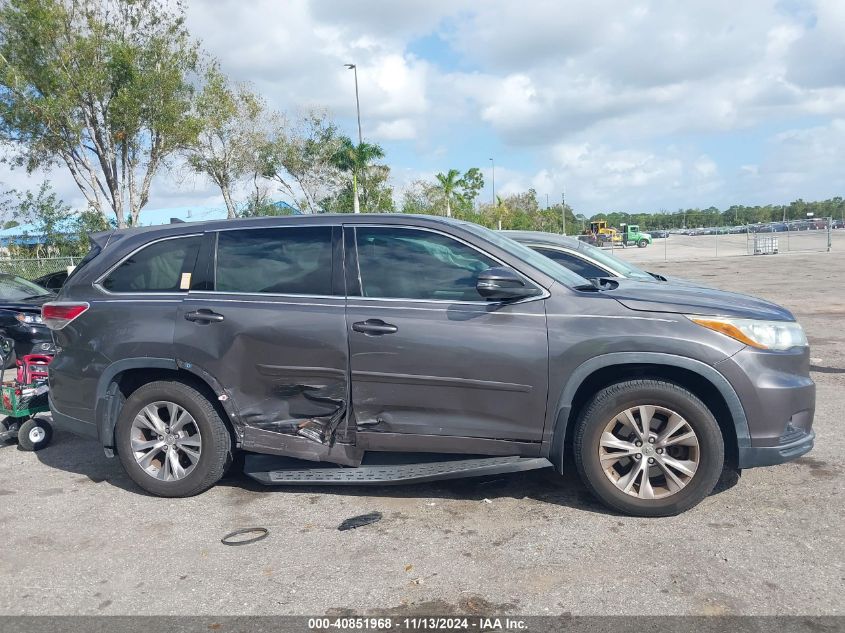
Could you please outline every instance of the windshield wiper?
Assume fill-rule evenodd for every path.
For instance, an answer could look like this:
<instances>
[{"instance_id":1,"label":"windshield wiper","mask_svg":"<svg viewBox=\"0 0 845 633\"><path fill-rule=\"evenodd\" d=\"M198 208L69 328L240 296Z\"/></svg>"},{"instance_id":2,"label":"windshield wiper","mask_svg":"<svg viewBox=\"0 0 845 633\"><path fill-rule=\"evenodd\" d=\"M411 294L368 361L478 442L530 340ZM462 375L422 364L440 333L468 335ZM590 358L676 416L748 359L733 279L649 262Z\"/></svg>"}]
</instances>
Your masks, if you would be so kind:
<instances>
[{"instance_id":1,"label":"windshield wiper","mask_svg":"<svg viewBox=\"0 0 845 633\"><path fill-rule=\"evenodd\" d=\"M648 275L659 281L661 281L666 282L667 280L664 276L654 273L647 271L646 271Z\"/></svg>"}]
</instances>

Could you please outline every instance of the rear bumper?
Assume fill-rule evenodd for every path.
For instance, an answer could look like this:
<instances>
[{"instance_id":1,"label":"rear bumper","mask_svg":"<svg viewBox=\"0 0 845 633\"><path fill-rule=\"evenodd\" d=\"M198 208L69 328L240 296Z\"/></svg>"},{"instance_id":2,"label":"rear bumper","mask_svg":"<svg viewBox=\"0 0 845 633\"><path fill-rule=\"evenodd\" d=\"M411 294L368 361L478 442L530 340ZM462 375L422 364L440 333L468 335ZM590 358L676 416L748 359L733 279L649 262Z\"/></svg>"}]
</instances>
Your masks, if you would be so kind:
<instances>
[{"instance_id":1,"label":"rear bumper","mask_svg":"<svg viewBox=\"0 0 845 633\"><path fill-rule=\"evenodd\" d=\"M49 401L54 427L65 430L76 435L98 439L98 433L96 425L64 414L57 410L54 405L51 397Z\"/></svg>"}]
</instances>

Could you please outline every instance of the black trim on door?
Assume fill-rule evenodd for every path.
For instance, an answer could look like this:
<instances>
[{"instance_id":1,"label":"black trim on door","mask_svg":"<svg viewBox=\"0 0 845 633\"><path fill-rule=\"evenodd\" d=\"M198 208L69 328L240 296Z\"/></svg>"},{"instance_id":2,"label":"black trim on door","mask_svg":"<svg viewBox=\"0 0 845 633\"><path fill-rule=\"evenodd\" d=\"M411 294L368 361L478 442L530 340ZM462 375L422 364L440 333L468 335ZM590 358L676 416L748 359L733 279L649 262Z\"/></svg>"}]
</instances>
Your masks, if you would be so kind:
<instances>
[{"instance_id":1,"label":"black trim on door","mask_svg":"<svg viewBox=\"0 0 845 633\"><path fill-rule=\"evenodd\" d=\"M214 275L213 266L216 238L217 232L208 232L203 235L192 277L191 288L192 291L210 291L214 290Z\"/></svg>"},{"instance_id":2,"label":"black trim on door","mask_svg":"<svg viewBox=\"0 0 845 633\"><path fill-rule=\"evenodd\" d=\"M342 227L344 238L344 258L345 286L346 296L351 297L361 297L361 287L360 278L358 270L357 249L355 239L355 228L351 226Z\"/></svg>"},{"instance_id":3,"label":"black trim on door","mask_svg":"<svg viewBox=\"0 0 845 633\"><path fill-rule=\"evenodd\" d=\"M343 227L338 224L332 227L332 248L333 252L332 263L332 294L341 297L345 295L344 260Z\"/></svg>"}]
</instances>

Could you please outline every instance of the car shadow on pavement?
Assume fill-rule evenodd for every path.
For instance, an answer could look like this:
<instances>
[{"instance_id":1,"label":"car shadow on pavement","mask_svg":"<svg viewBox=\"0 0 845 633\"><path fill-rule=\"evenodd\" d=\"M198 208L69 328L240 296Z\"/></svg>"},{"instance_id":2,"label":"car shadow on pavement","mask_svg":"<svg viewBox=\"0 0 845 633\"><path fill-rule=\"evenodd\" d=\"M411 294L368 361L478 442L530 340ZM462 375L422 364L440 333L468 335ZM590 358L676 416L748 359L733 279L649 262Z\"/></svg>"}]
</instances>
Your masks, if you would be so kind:
<instances>
[{"instance_id":1,"label":"car shadow on pavement","mask_svg":"<svg viewBox=\"0 0 845 633\"><path fill-rule=\"evenodd\" d=\"M613 514L589 493L574 472L562 477L550 468L518 473L417 484L393 485L334 485L264 486L243 473L243 454L237 456L229 472L217 485L268 494L290 492L355 497L369 497L439 499L475 501L481 502L507 498L519 499L528 498L545 503L591 512L605 514ZM121 489L137 494L147 494L126 476L117 458L110 459L105 456L99 442L57 430L52 443L35 454L40 462L49 467L85 476L94 483L104 482ZM733 487L739 481L739 472L726 469L712 494L718 494ZM4 450L16 450L15 445L7 445Z\"/></svg>"},{"instance_id":2,"label":"car shadow on pavement","mask_svg":"<svg viewBox=\"0 0 845 633\"><path fill-rule=\"evenodd\" d=\"M129 491L139 493L143 491L126 476L118 459L110 459L105 456L101 444L96 440L80 437L57 429L49 446L33 453L43 465L84 476L94 483L106 482L116 487Z\"/></svg>"}]
</instances>

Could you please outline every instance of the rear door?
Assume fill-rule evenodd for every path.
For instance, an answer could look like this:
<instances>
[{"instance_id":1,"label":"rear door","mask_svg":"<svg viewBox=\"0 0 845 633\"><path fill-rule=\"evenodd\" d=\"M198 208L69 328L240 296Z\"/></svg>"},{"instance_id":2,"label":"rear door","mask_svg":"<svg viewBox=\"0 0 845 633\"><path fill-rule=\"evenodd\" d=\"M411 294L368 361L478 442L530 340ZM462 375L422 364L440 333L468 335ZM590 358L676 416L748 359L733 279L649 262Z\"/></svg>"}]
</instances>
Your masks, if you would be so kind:
<instances>
[{"instance_id":1,"label":"rear door","mask_svg":"<svg viewBox=\"0 0 845 633\"><path fill-rule=\"evenodd\" d=\"M400 447L383 436L395 434L408 450L443 449L442 436L539 442L542 433L548 384L548 346L543 298L512 303L488 302L475 291L478 272L503 263L465 242L439 231L402 226L352 225L345 227L348 301L347 322L350 352L353 407L359 442L365 445Z\"/></svg>"},{"instance_id":2,"label":"rear door","mask_svg":"<svg viewBox=\"0 0 845 633\"><path fill-rule=\"evenodd\" d=\"M176 345L179 360L196 373L207 374L222 387L241 419L250 428L283 436L293 435L326 445L346 419L348 356L343 296L334 274L340 264L333 245L340 244L340 227L298 225L222 230L207 235L204 250L208 273L199 276L182 302L177 320ZM268 434L259 434L266 443Z\"/></svg>"}]
</instances>

